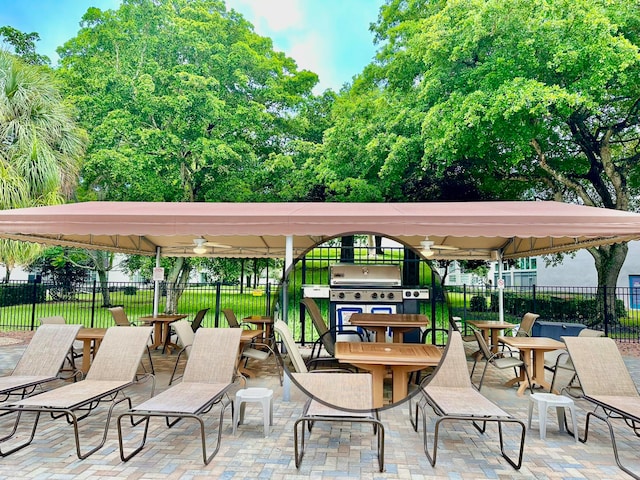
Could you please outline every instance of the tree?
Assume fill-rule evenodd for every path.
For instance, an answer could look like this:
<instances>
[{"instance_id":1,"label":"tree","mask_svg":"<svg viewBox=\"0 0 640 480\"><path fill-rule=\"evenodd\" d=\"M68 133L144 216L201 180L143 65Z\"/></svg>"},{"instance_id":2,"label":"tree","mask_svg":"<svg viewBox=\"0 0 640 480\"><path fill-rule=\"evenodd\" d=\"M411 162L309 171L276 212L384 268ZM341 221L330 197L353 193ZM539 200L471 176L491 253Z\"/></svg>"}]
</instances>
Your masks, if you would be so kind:
<instances>
[{"instance_id":1,"label":"tree","mask_svg":"<svg viewBox=\"0 0 640 480\"><path fill-rule=\"evenodd\" d=\"M28 33L24 33L10 26L0 27L0 37L4 38L4 42L8 44L13 50L14 54L22 59L26 63L32 65L50 65L50 59L46 56L38 54L36 52L35 42L40 40L39 34L35 32Z\"/></svg>"},{"instance_id":2,"label":"tree","mask_svg":"<svg viewBox=\"0 0 640 480\"><path fill-rule=\"evenodd\" d=\"M66 86L66 92L78 107L82 124L91 131L92 139L82 173L78 198L85 199L166 201L245 201L270 200L275 197L270 160L288 152L288 145L318 134L311 127L298 120L298 114L312 98L311 90L317 82L317 75L307 71L298 71L294 60L274 50L270 40L257 35L250 24L234 11L226 11L224 3L217 0L124 0L117 10L88 9L83 17L79 34L58 50L61 66L57 72ZM194 262L187 260L175 260L168 278L179 282L189 277ZM167 297L167 308L173 308L178 300ZM180 292L177 282L168 292Z\"/></svg>"},{"instance_id":3,"label":"tree","mask_svg":"<svg viewBox=\"0 0 640 480\"><path fill-rule=\"evenodd\" d=\"M462 163L482 190L504 195L561 200L621 210L637 210L638 180L640 176L640 37L640 11L635 0L594 1L590 0L468 0L413 2L390 0L382 9L374 30L381 45L377 63L367 70L386 97L401 98L408 117L417 117L422 155L420 167L440 172ZM595 257L599 286L614 287L627 251L625 243L588 250ZM392 151L408 141L400 135L387 149Z\"/></svg>"},{"instance_id":4,"label":"tree","mask_svg":"<svg viewBox=\"0 0 640 480\"><path fill-rule=\"evenodd\" d=\"M86 133L74 123L72 109L64 102L50 74L43 68L29 65L7 52L0 52L0 208L5 209L53 204L59 203L73 191L86 142ZM0 245L0 257L10 271L15 264L29 264L36 252L33 246L23 246L11 241L3 241Z\"/></svg>"},{"instance_id":5,"label":"tree","mask_svg":"<svg viewBox=\"0 0 640 480\"><path fill-rule=\"evenodd\" d=\"M30 271L36 271L41 273L43 282L50 284L49 289L49 293L54 300L59 301L66 301L74 298L86 281L88 277L88 273L91 268L91 262L85 250L62 247L51 247L44 250L41 256L29 267Z\"/></svg>"}]
</instances>

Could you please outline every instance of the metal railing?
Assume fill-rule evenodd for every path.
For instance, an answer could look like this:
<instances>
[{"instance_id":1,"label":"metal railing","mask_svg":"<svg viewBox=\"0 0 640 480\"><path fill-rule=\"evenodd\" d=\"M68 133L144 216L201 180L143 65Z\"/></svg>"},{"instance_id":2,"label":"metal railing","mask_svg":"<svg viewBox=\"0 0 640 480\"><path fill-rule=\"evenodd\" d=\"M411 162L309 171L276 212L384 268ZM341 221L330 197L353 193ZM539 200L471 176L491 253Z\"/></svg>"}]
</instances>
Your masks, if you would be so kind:
<instances>
[{"instance_id":1,"label":"metal railing","mask_svg":"<svg viewBox=\"0 0 640 480\"><path fill-rule=\"evenodd\" d=\"M541 320L583 324L590 328L603 330L606 335L623 341L640 342L640 310L635 307L640 301L640 289L619 288L529 286L531 287L505 287L503 291L504 316L506 321L518 323L525 312L539 313ZM13 282L0 285L0 330L27 330L36 328L42 316L63 315L68 322L82 324L88 327L107 327L113 324L112 317L103 302L100 286L96 281L66 294L51 296L52 286L44 283ZM221 311L224 307L233 309L239 319L253 315L278 315L281 310L281 285L268 284L253 288L217 283L198 283L188 285L180 297L176 311L193 316L201 308L210 308L203 322L208 327L228 326ZM434 282L430 286L431 299L420 302L420 312L426 314L438 328L446 328L449 316L460 317L463 322L469 319L498 319L499 290L495 287L471 286L447 287L446 300L441 287ZM153 310L153 287L147 283L108 283L110 306L122 305L131 319L151 314ZM298 275L290 279L288 285L288 321L296 339L304 343L314 341L317 337L310 320L301 307L302 285L312 283ZM320 308L328 319L329 299L317 299ZM161 297L160 312L164 311L166 289ZM313 280L318 283L327 279L315 274Z\"/></svg>"}]
</instances>

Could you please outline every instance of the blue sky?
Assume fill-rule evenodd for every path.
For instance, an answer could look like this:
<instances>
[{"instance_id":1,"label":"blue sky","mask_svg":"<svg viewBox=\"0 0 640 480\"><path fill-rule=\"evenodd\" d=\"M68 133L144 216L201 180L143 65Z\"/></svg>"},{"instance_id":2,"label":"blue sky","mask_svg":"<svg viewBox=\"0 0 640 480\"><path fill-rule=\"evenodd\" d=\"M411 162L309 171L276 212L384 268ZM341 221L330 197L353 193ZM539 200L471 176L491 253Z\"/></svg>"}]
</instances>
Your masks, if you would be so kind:
<instances>
[{"instance_id":1,"label":"blue sky","mask_svg":"<svg viewBox=\"0 0 640 480\"><path fill-rule=\"evenodd\" d=\"M272 38L275 48L295 59L299 67L311 70L319 75L320 83L316 89L317 94L327 88L338 90L372 60L376 48L373 44L373 36L368 28L371 23L376 21L379 9L385 0L226 0L227 7L235 9L253 24L258 34ZM55 66L57 61L56 48L77 34L81 17L91 5L103 10L117 8L121 0L0 0L0 25L9 25L24 32L37 32L41 39L37 46L38 53L49 56Z\"/></svg>"}]
</instances>

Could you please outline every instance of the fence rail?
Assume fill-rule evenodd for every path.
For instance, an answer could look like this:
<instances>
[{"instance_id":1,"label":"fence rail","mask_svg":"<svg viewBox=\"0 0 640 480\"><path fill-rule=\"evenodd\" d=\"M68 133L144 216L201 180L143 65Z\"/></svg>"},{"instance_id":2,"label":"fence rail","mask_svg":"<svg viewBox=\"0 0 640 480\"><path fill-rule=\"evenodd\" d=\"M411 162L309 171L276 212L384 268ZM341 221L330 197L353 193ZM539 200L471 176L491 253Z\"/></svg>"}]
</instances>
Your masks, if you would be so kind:
<instances>
[{"instance_id":1,"label":"fence rail","mask_svg":"<svg viewBox=\"0 0 640 480\"><path fill-rule=\"evenodd\" d=\"M114 324L107 306L122 305L132 321L153 312L153 286L147 283L111 283L107 284L109 305L104 305L104 297L99 284L95 282L61 293L59 287L42 283L13 282L0 285L0 330L28 330L37 328L41 317L63 315L69 323L81 324L87 327L107 327ZM533 286L529 287L507 287L502 291L504 319L516 324L527 310L540 314L540 320L583 324L590 328L602 330L610 337L629 342L640 342L640 311L635 307L639 302L640 289L619 288L611 289L600 289L593 287L564 287ZM280 286L268 284L253 288L217 283L188 284L180 297L176 311L193 316L201 308L210 309L202 324L209 327L228 326L220 310L231 307L239 319L252 315L278 315L281 311ZM421 302L419 311L428 315L436 327L446 327L450 315L460 317L463 322L470 319L497 319L501 293L496 287L472 286L446 287L447 295L435 281L430 287L432 299ZM288 321L296 338L304 343L314 341L317 337L310 320L301 308L302 286L297 280L288 284ZM330 301L320 299L318 303L322 311L327 315ZM165 298L163 294L159 311L164 312Z\"/></svg>"}]
</instances>

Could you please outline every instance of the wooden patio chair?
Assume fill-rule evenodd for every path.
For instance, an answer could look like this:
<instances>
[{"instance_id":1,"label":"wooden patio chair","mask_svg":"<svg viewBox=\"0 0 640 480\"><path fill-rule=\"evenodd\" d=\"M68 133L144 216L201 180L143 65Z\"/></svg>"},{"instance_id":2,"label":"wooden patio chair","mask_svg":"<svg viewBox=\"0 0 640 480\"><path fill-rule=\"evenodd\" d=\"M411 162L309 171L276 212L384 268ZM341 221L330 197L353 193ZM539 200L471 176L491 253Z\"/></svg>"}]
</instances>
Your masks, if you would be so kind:
<instances>
[{"instance_id":1,"label":"wooden patio chair","mask_svg":"<svg viewBox=\"0 0 640 480\"><path fill-rule=\"evenodd\" d=\"M148 400L132 408L118 417L118 431L120 456L123 461L127 461L142 450L146 442L150 417L164 417L168 429L183 419L192 419L199 423L203 460L207 465L219 450L221 439L224 414L226 408L231 402L227 393L233 384L241 333L239 329L226 328L198 329L195 335L182 381ZM130 454L125 454L124 449L122 421L126 417L130 418L133 425L144 423L142 438L138 446ZM204 417L217 403L221 405L218 424L217 441L212 454L207 453Z\"/></svg>"},{"instance_id":2,"label":"wooden patio chair","mask_svg":"<svg viewBox=\"0 0 640 480\"><path fill-rule=\"evenodd\" d=\"M463 421L472 422L473 426L481 433L485 433L487 423L497 423L498 428L501 454L513 468L520 469L523 457L526 428L524 423L510 415L480 393L472 384L468 373L467 362L460 333L452 330L449 335L449 341L442 360L433 375L427 378L425 383L421 390L422 397L415 406L415 415L411 412L411 422L416 432L419 428L419 417L422 413L423 437L424 451L432 466L435 466L437 458L437 449L440 438L440 428L444 421ZM519 425L521 429L520 446L517 460L512 459L505 452L503 436L503 423ZM431 408L437 417L435 424L433 451L428 444L427 423L427 407Z\"/></svg>"},{"instance_id":3,"label":"wooden patio chair","mask_svg":"<svg viewBox=\"0 0 640 480\"><path fill-rule=\"evenodd\" d=\"M35 418L29 439L17 445L10 446L8 450L0 452L0 456L6 456L27 446L33 441L41 414L50 413L53 419L63 417L73 426L78 459L83 459L99 450L105 443L111 416L115 406L125 401L130 403L130 398L122 392L135 382L136 373L151 333L151 327L127 328L113 327L108 330L92 363L85 380L70 384L29 397L0 405L0 412L16 412L17 416L13 430L10 434L0 439L0 445L14 437L23 412L35 412ZM102 402L110 402L102 437L98 445L83 453L81 449L78 423L90 415Z\"/></svg>"},{"instance_id":4,"label":"wooden patio chair","mask_svg":"<svg viewBox=\"0 0 640 480\"><path fill-rule=\"evenodd\" d=\"M378 464L380 472L384 472L384 425L379 419L378 413L373 407L373 399L371 375L364 373L327 373L323 371L316 371L305 373L293 373L292 377L296 383L309 398L305 404L302 414L294 423L294 451L296 468L299 468L305 451L305 429L311 436L313 426L317 422L335 422L368 423L373 425L373 431L377 439L377 446Z\"/></svg>"},{"instance_id":5,"label":"wooden patio chair","mask_svg":"<svg viewBox=\"0 0 640 480\"><path fill-rule=\"evenodd\" d=\"M31 395L45 384L57 379L81 325L47 324L39 326L11 374L0 377L0 396L4 402L13 396L24 398Z\"/></svg>"},{"instance_id":6,"label":"wooden patio chair","mask_svg":"<svg viewBox=\"0 0 640 480\"><path fill-rule=\"evenodd\" d=\"M606 423L609 431L615 459L618 467L634 478L639 479L640 475L632 471L621 462L616 442L613 423L614 419L623 420L626 425L631 428L636 436L640 436L640 395L614 340L604 337L577 337L562 337L565 343L583 392L581 398L594 405L594 410L587 412L584 437L579 440L585 444L588 438L590 419L594 417ZM637 454L634 450L633 458L637 459Z\"/></svg>"}]
</instances>

